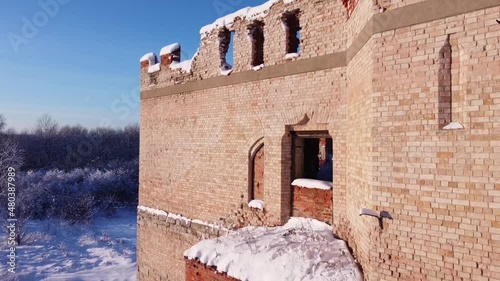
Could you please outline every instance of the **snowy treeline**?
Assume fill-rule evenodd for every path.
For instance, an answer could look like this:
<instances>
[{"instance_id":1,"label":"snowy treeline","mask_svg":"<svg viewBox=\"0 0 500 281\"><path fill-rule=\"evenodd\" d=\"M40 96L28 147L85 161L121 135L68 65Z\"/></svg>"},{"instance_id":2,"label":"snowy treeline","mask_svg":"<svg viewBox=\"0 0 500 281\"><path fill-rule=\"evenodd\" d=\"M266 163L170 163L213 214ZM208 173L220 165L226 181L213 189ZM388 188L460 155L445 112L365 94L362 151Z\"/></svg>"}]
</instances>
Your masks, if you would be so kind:
<instances>
[{"instance_id":1,"label":"snowy treeline","mask_svg":"<svg viewBox=\"0 0 500 281\"><path fill-rule=\"evenodd\" d=\"M65 170L70 170L76 168L92 166L93 167L101 167L106 165L111 161L130 161L138 158L139 148L139 125L131 125L121 129L109 128L104 128L88 129L80 125L68 126L59 126L49 115L44 115L37 122L35 126L32 130L23 132L19 134L10 134L11 138L18 144L23 153L24 161L22 169L27 170L54 168Z\"/></svg>"},{"instance_id":2,"label":"snowy treeline","mask_svg":"<svg viewBox=\"0 0 500 281\"><path fill-rule=\"evenodd\" d=\"M122 129L100 128L90 130L80 126L67 126L61 127L48 115L42 116L32 130L17 134L12 130L6 130L6 120L0 114L0 183L6 187L7 167L16 168L16 215L20 218L38 219L57 218L76 223L89 221L96 212L112 216L120 206L136 207L138 195L138 170L139 126L130 126ZM3 187L0 191L0 206L7 206L7 196L6 191Z\"/></svg>"},{"instance_id":3,"label":"snowy treeline","mask_svg":"<svg viewBox=\"0 0 500 281\"><path fill-rule=\"evenodd\" d=\"M40 170L23 172L18 175L20 188L19 200L18 205L24 209L24 213L33 219L58 218L72 222L85 222L91 219L94 214L101 211L107 215L113 215L119 207L128 206L133 207L137 206L138 172L138 162L136 160L127 162L112 162L102 168L79 168L66 172L58 169L48 170Z\"/></svg>"}]
</instances>

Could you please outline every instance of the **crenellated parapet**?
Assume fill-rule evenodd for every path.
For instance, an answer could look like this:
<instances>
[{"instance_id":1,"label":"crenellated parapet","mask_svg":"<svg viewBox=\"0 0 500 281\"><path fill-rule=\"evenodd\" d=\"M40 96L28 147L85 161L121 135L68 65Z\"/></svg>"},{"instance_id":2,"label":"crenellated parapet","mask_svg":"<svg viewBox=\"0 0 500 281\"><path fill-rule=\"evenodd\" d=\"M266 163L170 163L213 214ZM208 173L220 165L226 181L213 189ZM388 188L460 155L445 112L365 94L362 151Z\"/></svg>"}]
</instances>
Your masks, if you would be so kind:
<instances>
[{"instance_id":1,"label":"crenellated parapet","mask_svg":"<svg viewBox=\"0 0 500 281\"><path fill-rule=\"evenodd\" d=\"M162 48L158 59L152 52L141 58L141 86L143 90L155 89L174 85L247 71L259 71L266 67L338 52L345 51L347 39L345 28L350 14L348 10L354 8L355 2L348 4L346 9L342 1L321 0L317 1L297 0L269 0L261 5L254 7L247 7L220 18L200 29L200 45L197 53L191 58L181 58L181 44L175 43ZM230 64L228 51L231 44L233 48L232 61Z\"/></svg>"}]
</instances>

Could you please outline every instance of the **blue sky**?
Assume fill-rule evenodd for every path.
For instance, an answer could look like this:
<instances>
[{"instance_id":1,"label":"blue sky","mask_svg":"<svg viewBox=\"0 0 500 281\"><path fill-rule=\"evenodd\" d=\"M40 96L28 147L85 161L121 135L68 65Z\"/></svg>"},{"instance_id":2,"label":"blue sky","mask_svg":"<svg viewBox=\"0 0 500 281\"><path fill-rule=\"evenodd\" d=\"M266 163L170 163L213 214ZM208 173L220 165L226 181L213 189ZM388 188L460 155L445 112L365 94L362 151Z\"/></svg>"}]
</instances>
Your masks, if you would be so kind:
<instances>
[{"instance_id":1,"label":"blue sky","mask_svg":"<svg viewBox=\"0 0 500 281\"><path fill-rule=\"evenodd\" d=\"M37 118L47 112L62 125L79 124L89 127L105 126L118 127L139 122L139 60L143 54L152 51L158 54L161 47L176 42L181 43L183 59L189 59L199 46L199 29L204 25L211 23L217 18L246 6L260 5L265 0L127 0L123 1L107 0L36 0L32 1L2 0L0 4L0 113L5 116L10 127L20 130L32 128Z\"/></svg>"}]
</instances>

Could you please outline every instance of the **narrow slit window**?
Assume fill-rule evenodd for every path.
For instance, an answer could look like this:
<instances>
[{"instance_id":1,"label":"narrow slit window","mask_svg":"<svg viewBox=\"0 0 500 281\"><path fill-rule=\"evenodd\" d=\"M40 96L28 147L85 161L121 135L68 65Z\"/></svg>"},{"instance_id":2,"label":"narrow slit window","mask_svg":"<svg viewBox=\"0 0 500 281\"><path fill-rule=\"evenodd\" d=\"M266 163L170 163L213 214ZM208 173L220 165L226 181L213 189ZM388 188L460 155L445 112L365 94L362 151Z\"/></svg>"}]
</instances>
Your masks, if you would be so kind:
<instances>
[{"instance_id":1,"label":"narrow slit window","mask_svg":"<svg viewBox=\"0 0 500 281\"><path fill-rule=\"evenodd\" d=\"M459 122L461 121L462 107L464 101L464 97L460 87L460 52L458 44L458 38L456 34L449 34L443 47L441 48L439 56L440 59L439 80L439 122L440 128L447 129L463 129L463 125Z\"/></svg>"},{"instance_id":2,"label":"narrow slit window","mask_svg":"<svg viewBox=\"0 0 500 281\"><path fill-rule=\"evenodd\" d=\"M233 67L232 64L233 56L232 47L232 43L234 35L233 34L234 32L229 31L226 27L219 32L219 43L220 65L220 69L223 74L225 74L225 72L232 71Z\"/></svg>"},{"instance_id":3,"label":"narrow slit window","mask_svg":"<svg viewBox=\"0 0 500 281\"><path fill-rule=\"evenodd\" d=\"M253 67L261 65L264 63L264 26L263 22L257 21L248 27L248 35L252 45L252 55L251 64Z\"/></svg>"},{"instance_id":4,"label":"narrow slit window","mask_svg":"<svg viewBox=\"0 0 500 281\"><path fill-rule=\"evenodd\" d=\"M299 54L300 50L300 33L301 29L298 15L300 11L296 10L295 11L286 13L283 16L283 20L284 28L286 32L286 54Z\"/></svg>"},{"instance_id":5,"label":"narrow slit window","mask_svg":"<svg viewBox=\"0 0 500 281\"><path fill-rule=\"evenodd\" d=\"M452 49L449 36L448 37L440 51L440 55L439 84L439 124L441 128L442 128L451 122L452 110L452 73L451 69L452 57Z\"/></svg>"}]
</instances>

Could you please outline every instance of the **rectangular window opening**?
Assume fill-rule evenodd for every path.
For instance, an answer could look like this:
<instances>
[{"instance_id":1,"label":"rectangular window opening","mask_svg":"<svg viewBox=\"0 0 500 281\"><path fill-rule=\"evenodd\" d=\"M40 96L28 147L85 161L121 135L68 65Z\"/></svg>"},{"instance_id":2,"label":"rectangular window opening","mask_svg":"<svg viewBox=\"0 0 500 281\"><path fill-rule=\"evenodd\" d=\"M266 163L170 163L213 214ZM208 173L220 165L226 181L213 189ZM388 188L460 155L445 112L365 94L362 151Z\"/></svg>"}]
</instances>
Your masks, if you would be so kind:
<instances>
[{"instance_id":1,"label":"rectangular window opening","mask_svg":"<svg viewBox=\"0 0 500 281\"><path fill-rule=\"evenodd\" d=\"M295 54L293 53L300 54L300 30L301 30L299 18L299 9L294 11L285 13L282 18L284 26L286 33L286 53L289 54Z\"/></svg>"},{"instance_id":2,"label":"rectangular window opening","mask_svg":"<svg viewBox=\"0 0 500 281\"><path fill-rule=\"evenodd\" d=\"M333 182L333 142L331 137L327 133L299 134L294 134L293 147L293 166L293 179L303 178L308 179L313 179Z\"/></svg>"},{"instance_id":3,"label":"rectangular window opening","mask_svg":"<svg viewBox=\"0 0 500 281\"><path fill-rule=\"evenodd\" d=\"M264 64L264 26L263 22L257 21L252 24L253 25L248 26L248 35L252 45L252 55L251 64L253 67L258 66Z\"/></svg>"},{"instance_id":4,"label":"rectangular window opening","mask_svg":"<svg viewBox=\"0 0 500 281\"><path fill-rule=\"evenodd\" d=\"M219 48L220 62L220 66L221 72L227 71L231 71L233 67L234 56L233 51L234 53L233 46L234 36L234 32L229 31L227 28L223 28L219 33L218 40L219 38Z\"/></svg>"}]
</instances>

